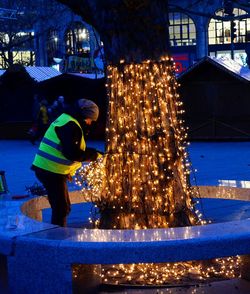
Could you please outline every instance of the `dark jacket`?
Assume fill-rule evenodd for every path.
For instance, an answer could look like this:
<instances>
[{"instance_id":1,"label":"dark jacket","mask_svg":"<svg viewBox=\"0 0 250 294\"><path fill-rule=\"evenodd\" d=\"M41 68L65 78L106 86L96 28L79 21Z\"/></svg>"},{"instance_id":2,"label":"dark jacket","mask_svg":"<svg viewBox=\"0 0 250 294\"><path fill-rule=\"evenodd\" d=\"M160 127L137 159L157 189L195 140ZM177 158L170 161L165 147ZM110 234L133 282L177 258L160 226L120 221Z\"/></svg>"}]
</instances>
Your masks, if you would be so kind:
<instances>
[{"instance_id":1,"label":"dark jacket","mask_svg":"<svg viewBox=\"0 0 250 294\"><path fill-rule=\"evenodd\" d=\"M61 127L56 127L55 131L57 135L61 142L63 155L68 159L72 161L80 161L78 162L87 161L93 161L97 159L98 153L96 149L92 148L86 148L84 152L80 148L81 139L83 130L84 137L86 132L87 127L83 118L82 117L73 106L69 106L65 108L64 113L68 114L78 121L81 126L82 130L80 128L77 124L72 121L68 122L68 123ZM38 169L36 166L32 165L32 170Z\"/></svg>"}]
</instances>

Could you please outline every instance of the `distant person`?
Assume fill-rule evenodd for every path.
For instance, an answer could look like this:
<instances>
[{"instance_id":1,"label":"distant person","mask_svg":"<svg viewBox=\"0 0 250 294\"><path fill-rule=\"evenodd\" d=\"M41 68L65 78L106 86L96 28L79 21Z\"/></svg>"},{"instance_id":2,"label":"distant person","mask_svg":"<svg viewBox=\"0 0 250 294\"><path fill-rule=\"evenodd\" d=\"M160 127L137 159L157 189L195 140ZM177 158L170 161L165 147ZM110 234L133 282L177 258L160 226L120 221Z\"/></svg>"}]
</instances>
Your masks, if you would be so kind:
<instances>
[{"instance_id":1,"label":"distant person","mask_svg":"<svg viewBox=\"0 0 250 294\"><path fill-rule=\"evenodd\" d=\"M59 110L60 114L64 112L63 111L65 106L64 102L65 104L64 97L65 96L60 96L57 98L58 104L58 112Z\"/></svg>"},{"instance_id":2,"label":"distant person","mask_svg":"<svg viewBox=\"0 0 250 294\"><path fill-rule=\"evenodd\" d=\"M40 107L39 95L37 94L35 94L33 98L32 111L32 123L36 123L37 121L37 119Z\"/></svg>"},{"instance_id":3,"label":"distant person","mask_svg":"<svg viewBox=\"0 0 250 294\"><path fill-rule=\"evenodd\" d=\"M52 209L52 214L51 223L60 226L66 226L66 219L71 209L67 185L67 181L73 176L77 169L81 167L81 162L86 161L96 160L99 154L97 150L93 148L86 148L86 144L84 138L84 130L86 126L90 126L92 122L97 120L99 115L99 109L97 105L90 100L84 99L78 99L74 105L69 105L65 108L63 113L53 122L50 125L42 140L32 165L31 169L35 171L36 176L47 190L48 199Z\"/></svg>"},{"instance_id":4,"label":"distant person","mask_svg":"<svg viewBox=\"0 0 250 294\"><path fill-rule=\"evenodd\" d=\"M40 103L40 107L37 120L38 128L38 139L41 139L44 135L46 131L49 126L48 106L48 103L46 99L42 99Z\"/></svg>"},{"instance_id":5,"label":"distant person","mask_svg":"<svg viewBox=\"0 0 250 294\"><path fill-rule=\"evenodd\" d=\"M59 96L48 109L50 122L53 122L57 117L63 113L64 109L64 96Z\"/></svg>"},{"instance_id":6,"label":"distant person","mask_svg":"<svg viewBox=\"0 0 250 294\"><path fill-rule=\"evenodd\" d=\"M35 95L34 100L33 106L32 121L32 125L28 132L29 137L30 135L30 140L33 145L36 141L41 139L46 131L49 125L48 107L48 103L46 99L43 98L39 103L39 101L37 97Z\"/></svg>"}]
</instances>

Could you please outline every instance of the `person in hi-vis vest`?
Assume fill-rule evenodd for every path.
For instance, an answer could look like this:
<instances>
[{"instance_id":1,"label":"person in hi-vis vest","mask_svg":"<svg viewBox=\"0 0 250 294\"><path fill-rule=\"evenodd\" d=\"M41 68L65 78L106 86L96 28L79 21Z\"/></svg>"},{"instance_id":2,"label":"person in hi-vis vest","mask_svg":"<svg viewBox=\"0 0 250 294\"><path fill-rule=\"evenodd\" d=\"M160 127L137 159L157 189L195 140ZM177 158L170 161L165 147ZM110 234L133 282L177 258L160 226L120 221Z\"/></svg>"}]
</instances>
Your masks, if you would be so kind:
<instances>
[{"instance_id":1,"label":"person in hi-vis vest","mask_svg":"<svg viewBox=\"0 0 250 294\"><path fill-rule=\"evenodd\" d=\"M52 211L51 223L60 226L66 226L66 219L71 209L71 206L68 192L67 181L69 179L73 176L77 169L81 167L81 162L96 160L100 154L95 148L86 148L86 144L84 138L84 129L94 121L98 120L99 112L99 108L93 101L86 99L79 99L72 105L66 106L63 113L51 123L40 144L32 165L31 169L35 171L36 176L43 185L47 191L48 198Z\"/></svg>"}]
</instances>

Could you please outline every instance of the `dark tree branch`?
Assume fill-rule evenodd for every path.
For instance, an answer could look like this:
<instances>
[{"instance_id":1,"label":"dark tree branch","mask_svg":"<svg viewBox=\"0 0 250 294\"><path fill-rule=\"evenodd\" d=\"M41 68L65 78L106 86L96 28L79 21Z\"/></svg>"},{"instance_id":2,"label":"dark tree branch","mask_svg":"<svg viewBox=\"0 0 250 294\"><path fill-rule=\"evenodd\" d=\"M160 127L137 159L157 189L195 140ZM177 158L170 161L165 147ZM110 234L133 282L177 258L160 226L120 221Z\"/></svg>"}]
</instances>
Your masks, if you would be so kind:
<instances>
[{"instance_id":1,"label":"dark tree branch","mask_svg":"<svg viewBox=\"0 0 250 294\"><path fill-rule=\"evenodd\" d=\"M240 20L245 19L250 17L250 15L249 14L239 15L240 16L229 15L221 16L209 13L202 12L198 11L196 11L186 8L184 8L178 5L171 4L169 7L171 10L172 11L180 12L189 14L190 15L195 15L202 16L208 18L212 18L218 20L225 21L236 20Z\"/></svg>"},{"instance_id":2,"label":"dark tree branch","mask_svg":"<svg viewBox=\"0 0 250 294\"><path fill-rule=\"evenodd\" d=\"M90 7L90 3L88 3L92 1L84 0L57 0L57 2L58 2L65 5L71 9L74 13L82 17L84 21L94 26L94 20L91 8Z\"/></svg>"}]
</instances>

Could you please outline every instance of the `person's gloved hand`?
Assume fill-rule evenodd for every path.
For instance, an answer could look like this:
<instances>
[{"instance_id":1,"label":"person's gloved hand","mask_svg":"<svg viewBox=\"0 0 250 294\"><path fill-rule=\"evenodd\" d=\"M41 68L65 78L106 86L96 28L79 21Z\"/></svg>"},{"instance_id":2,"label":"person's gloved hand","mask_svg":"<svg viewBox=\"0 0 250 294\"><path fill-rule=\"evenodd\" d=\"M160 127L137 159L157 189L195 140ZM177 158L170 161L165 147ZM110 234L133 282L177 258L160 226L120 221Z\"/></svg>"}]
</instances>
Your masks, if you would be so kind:
<instances>
[{"instance_id":1,"label":"person's gloved hand","mask_svg":"<svg viewBox=\"0 0 250 294\"><path fill-rule=\"evenodd\" d=\"M103 154L102 152L97 150L98 149L92 148L86 148L85 151L85 155L86 161L94 161L102 156Z\"/></svg>"}]
</instances>

